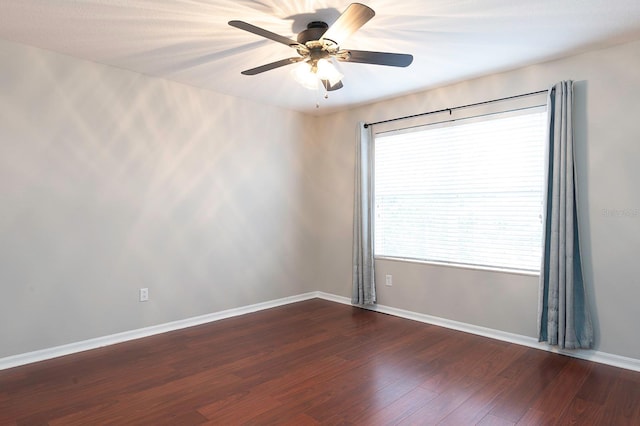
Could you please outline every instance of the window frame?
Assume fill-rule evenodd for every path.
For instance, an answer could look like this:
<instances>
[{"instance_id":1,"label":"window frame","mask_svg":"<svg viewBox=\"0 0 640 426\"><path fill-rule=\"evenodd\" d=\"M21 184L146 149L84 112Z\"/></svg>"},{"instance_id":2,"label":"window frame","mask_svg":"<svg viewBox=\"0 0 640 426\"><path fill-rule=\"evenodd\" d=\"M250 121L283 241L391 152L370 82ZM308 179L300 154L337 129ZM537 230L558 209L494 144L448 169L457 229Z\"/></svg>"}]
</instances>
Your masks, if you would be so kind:
<instances>
[{"instance_id":1,"label":"window frame","mask_svg":"<svg viewBox=\"0 0 640 426\"><path fill-rule=\"evenodd\" d=\"M448 117L431 118L427 120L419 120L413 119L411 124L400 127L389 127L375 130L373 144L375 149L377 136L383 134L399 134L405 132L414 132L418 128L427 128L433 126L456 126L455 121L472 122L476 120L481 121L496 115L507 116L511 114L542 113L546 115L547 108L545 92L544 97L540 96L527 100L519 100L515 103L500 102L501 105L494 105L484 106L475 112L462 114L449 110ZM535 270L514 268L497 265L484 265L434 259L425 259L385 255L376 253L374 241L374 259L400 262L413 263L455 268L499 272L519 275L540 276L540 269ZM374 178L374 194L371 201L374 221L376 220L376 199L375 192L376 186ZM546 166L543 158L543 180ZM541 188L543 198L545 190ZM539 251L542 255L542 243ZM376 229L374 224L374 239ZM545 145L543 152L547 150ZM374 167L375 165L375 154L374 156ZM545 131L548 126L545 124ZM541 243L543 236L541 234Z\"/></svg>"}]
</instances>

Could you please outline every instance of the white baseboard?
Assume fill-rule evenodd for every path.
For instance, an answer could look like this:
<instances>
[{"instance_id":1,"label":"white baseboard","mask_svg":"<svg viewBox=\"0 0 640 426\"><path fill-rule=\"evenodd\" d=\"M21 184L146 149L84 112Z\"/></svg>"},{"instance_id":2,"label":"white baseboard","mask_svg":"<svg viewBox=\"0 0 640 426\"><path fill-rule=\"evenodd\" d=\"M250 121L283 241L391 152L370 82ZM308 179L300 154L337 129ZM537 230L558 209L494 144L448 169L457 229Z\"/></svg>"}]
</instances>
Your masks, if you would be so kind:
<instances>
[{"instance_id":1,"label":"white baseboard","mask_svg":"<svg viewBox=\"0 0 640 426\"><path fill-rule=\"evenodd\" d=\"M351 300L345 297L319 291L298 295L231 309L163 324L143 328L31 352L7 357L0 359L0 370L6 369L71 354L115 344L172 331L186 328L267 309L301 301L318 298L342 304L351 305ZM366 309L416 321L534 348L635 371L640 371L640 360L592 350L559 350L554 347L539 342L534 338L455 321L383 305L361 306Z\"/></svg>"},{"instance_id":2,"label":"white baseboard","mask_svg":"<svg viewBox=\"0 0 640 426\"><path fill-rule=\"evenodd\" d=\"M6 369L45 360L120 343L141 338L186 328L258 311L301 301L317 298L317 291L303 294L245 306L176 321L91 339L73 343L12 356L0 358L0 370Z\"/></svg>"},{"instance_id":3,"label":"white baseboard","mask_svg":"<svg viewBox=\"0 0 640 426\"><path fill-rule=\"evenodd\" d=\"M360 307L371 310L429 324L503 341L555 353L635 371L640 371L640 360L593 350L564 350L539 342L536 338L520 335L437 317L383 305L361 306ZM317 297L323 299L344 304L351 305L351 300L345 297L317 291Z\"/></svg>"}]
</instances>

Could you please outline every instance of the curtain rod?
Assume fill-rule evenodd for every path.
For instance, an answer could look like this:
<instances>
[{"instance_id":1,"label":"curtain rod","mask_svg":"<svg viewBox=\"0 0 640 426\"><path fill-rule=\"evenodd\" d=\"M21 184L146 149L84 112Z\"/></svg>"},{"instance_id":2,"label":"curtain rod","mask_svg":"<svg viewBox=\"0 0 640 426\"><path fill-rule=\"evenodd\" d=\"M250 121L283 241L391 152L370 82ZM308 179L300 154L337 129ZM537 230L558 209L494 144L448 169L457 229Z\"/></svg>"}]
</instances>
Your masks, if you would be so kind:
<instances>
[{"instance_id":1,"label":"curtain rod","mask_svg":"<svg viewBox=\"0 0 640 426\"><path fill-rule=\"evenodd\" d=\"M363 127L367 128L374 125L397 121L407 119L438 113L446 112L448 111L450 115L453 110L461 109L483 105L496 102L509 100L524 97L541 94L549 91L547 90L541 90L523 94L506 97L475 103L432 111L384 120L371 123L365 123Z\"/></svg>"}]
</instances>

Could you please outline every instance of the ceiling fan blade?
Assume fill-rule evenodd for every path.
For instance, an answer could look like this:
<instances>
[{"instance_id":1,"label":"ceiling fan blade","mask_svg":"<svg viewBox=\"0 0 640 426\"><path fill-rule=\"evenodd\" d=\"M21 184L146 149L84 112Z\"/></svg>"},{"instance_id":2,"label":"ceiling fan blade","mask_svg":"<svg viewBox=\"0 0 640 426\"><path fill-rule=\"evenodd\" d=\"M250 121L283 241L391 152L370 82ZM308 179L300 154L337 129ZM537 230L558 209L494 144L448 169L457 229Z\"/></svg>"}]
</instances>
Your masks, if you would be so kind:
<instances>
[{"instance_id":1,"label":"ceiling fan blade","mask_svg":"<svg viewBox=\"0 0 640 426\"><path fill-rule=\"evenodd\" d=\"M404 54L381 52L350 50L343 50L346 54L339 53L336 57L337 60L344 62L350 62L382 65L400 67L407 67L413 62L413 56L409 54Z\"/></svg>"},{"instance_id":2,"label":"ceiling fan blade","mask_svg":"<svg viewBox=\"0 0 640 426\"><path fill-rule=\"evenodd\" d=\"M266 30L243 21L233 20L228 22L229 25L249 32L263 37L289 46L296 47L300 44L296 41L288 38Z\"/></svg>"},{"instance_id":3,"label":"ceiling fan blade","mask_svg":"<svg viewBox=\"0 0 640 426\"><path fill-rule=\"evenodd\" d=\"M328 39L340 44L372 18L375 16L374 10L360 3L351 3L336 21L331 26L322 37L324 39Z\"/></svg>"},{"instance_id":4,"label":"ceiling fan blade","mask_svg":"<svg viewBox=\"0 0 640 426\"><path fill-rule=\"evenodd\" d=\"M334 91L340 89L344 87L342 81L338 81L336 84L332 85L330 83L328 80L320 80L327 91Z\"/></svg>"},{"instance_id":5,"label":"ceiling fan blade","mask_svg":"<svg viewBox=\"0 0 640 426\"><path fill-rule=\"evenodd\" d=\"M306 58L300 57L295 57L293 58L289 58L277 61L247 70L241 72L241 74L246 75L255 75L267 71L291 64L299 62Z\"/></svg>"}]
</instances>

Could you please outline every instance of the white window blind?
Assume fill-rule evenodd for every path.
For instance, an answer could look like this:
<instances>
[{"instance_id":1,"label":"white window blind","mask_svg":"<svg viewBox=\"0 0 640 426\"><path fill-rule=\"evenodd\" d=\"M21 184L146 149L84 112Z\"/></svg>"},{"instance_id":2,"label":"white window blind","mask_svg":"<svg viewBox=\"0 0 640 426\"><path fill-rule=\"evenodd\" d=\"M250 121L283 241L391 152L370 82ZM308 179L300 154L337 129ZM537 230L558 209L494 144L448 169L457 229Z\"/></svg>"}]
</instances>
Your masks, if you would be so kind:
<instances>
[{"instance_id":1,"label":"white window blind","mask_svg":"<svg viewBox=\"0 0 640 426\"><path fill-rule=\"evenodd\" d=\"M542 231L541 219L544 175L544 148L546 113L541 107L514 114L505 113L393 133L375 135L375 256L388 257L537 272L540 268Z\"/></svg>"}]
</instances>

